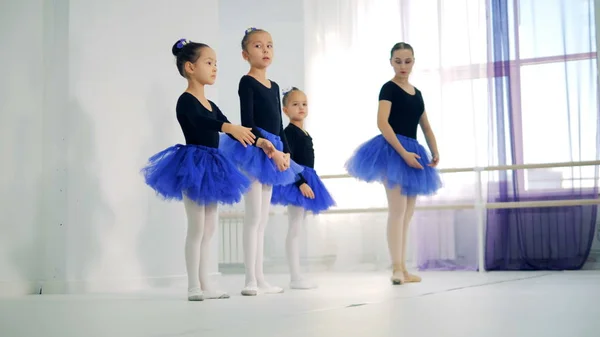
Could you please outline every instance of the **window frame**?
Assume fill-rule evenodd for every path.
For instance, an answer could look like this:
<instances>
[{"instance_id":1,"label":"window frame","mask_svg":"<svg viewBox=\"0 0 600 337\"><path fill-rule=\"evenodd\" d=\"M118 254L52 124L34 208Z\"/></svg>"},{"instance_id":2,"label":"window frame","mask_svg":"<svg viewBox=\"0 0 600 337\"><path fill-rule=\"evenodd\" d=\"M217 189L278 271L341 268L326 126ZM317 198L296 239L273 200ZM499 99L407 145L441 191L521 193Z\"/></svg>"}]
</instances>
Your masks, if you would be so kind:
<instances>
[{"instance_id":1,"label":"window frame","mask_svg":"<svg viewBox=\"0 0 600 337\"><path fill-rule=\"evenodd\" d=\"M526 66L596 59L598 65L597 82L600 75L600 60L597 52L575 53L527 58L520 58L519 19L514 19L512 23L512 30L509 37L514 43L514 57L507 61L510 74L508 83L510 90L510 106L508 113L512 122L511 141L514 145L510 152L515 165L524 165L524 146L523 135L521 74L522 68ZM487 79L491 81L497 77L504 76L504 72L494 76L494 66L502 61L484 63L434 69L426 69L422 73L439 73L442 82L452 82L466 80ZM526 192L524 170L515 170L512 175L517 181L517 192ZM520 0L513 0L512 7L513 18L520 18ZM490 3L486 1L486 19L490 28L492 15ZM491 47L493 39L493 32L488 28L488 56L492 52ZM600 1L594 1L596 17L599 13L600 9ZM600 37L596 32L596 47L600 44Z\"/></svg>"}]
</instances>

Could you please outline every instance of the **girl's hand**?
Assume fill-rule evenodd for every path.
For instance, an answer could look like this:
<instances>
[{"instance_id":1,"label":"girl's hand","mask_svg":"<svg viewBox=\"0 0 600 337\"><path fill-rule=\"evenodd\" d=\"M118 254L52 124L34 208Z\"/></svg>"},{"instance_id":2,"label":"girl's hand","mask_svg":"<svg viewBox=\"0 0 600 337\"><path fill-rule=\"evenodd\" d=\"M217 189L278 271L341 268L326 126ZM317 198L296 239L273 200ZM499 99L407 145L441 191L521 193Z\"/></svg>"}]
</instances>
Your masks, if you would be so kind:
<instances>
[{"instance_id":1,"label":"girl's hand","mask_svg":"<svg viewBox=\"0 0 600 337\"><path fill-rule=\"evenodd\" d=\"M290 154L288 153L284 153L284 157L286 161L286 164L289 169L290 166Z\"/></svg>"},{"instance_id":2,"label":"girl's hand","mask_svg":"<svg viewBox=\"0 0 600 337\"><path fill-rule=\"evenodd\" d=\"M289 166L286 161L284 152L279 151L275 150L275 152L272 157L277 167L280 171L284 171L288 169L290 167Z\"/></svg>"},{"instance_id":3,"label":"girl's hand","mask_svg":"<svg viewBox=\"0 0 600 337\"><path fill-rule=\"evenodd\" d=\"M428 166L436 168L439 162L439 156L438 154L434 154L432 157L431 163L429 164L428 165Z\"/></svg>"},{"instance_id":4,"label":"girl's hand","mask_svg":"<svg viewBox=\"0 0 600 337\"><path fill-rule=\"evenodd\" d=\"M268 157L269 158L273 158L273 156L277 150L276 149L272 143L268 140L264 138L259 138L256 144L257 147L261 148Z\"/></svg>"},{"instance_id":5,"label":"girl's hand","mask_svg":"<svg viewBox=\"0 0 600 337\"><path fill-rule=\"evenodd\" d=\"M315 197L314 193L310 186L306 183L303 183L299 188L303 196L310 199L314 199Z\"/></svg>"},{"instance_id":6,"label":"girl's hand","mask_svg":"<svg viewBox=\"0 0 600 337\"><path fill-rule=\"evenodd\" d=\"M237 140L245 147L254 143L256 136L252 133L251 128L244 127L244 126L225 123L222 130L226 133L230 134Z\"/></svg>"},{"instance_id":7,"label":"girl's hand","mask_svg":"<svg viewBox=\"0 0 600 337\"><path fill-rule=\"evenodd\" d=\"M423 169L423 166L419 163L418 159L420 159L420 156L415 153L411 152L406 152L401 155L402 157L409 166L416 169Z\"/></svg>"}]
</instances>

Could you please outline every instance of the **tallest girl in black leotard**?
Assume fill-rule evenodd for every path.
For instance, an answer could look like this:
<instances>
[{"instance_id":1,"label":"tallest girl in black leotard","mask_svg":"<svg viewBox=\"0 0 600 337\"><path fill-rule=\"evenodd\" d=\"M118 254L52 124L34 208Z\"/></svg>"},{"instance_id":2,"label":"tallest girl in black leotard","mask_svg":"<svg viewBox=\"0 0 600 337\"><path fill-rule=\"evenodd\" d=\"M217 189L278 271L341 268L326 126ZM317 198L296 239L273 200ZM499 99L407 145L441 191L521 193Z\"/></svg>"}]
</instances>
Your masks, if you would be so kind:
<instances>
[{"instance_id":1,"label":"tallest girl in black leotard","mask_svg":"<svg viewBox=\"0 0 600 337\"><path fill-rule=\"evenodd\" d=\"M268 222L270 204L273 186L291 184L295 182L298 174L302 171L302 167L291 160L285 133L282 124L281 93L277 83L268 79L266 72L273 59L273 40L269 33L261 29L249 28L245 33L241 43L243 57L250 65L249 73L241 78L238 91L240 102L241 121L243 126L250 127L256 138L256 145L246 148L228 138L224 138L220 148L253 180L250 189L244 197L245 206L243 243L246 278L245 286L242 290L242 295L254 296L260 293L282 293L283 289L277 286L273 286L266 282L263 271L264 232Z\"/></svg>"},{"instance_id":2,"label":"tallest girl in black leotard","mask_svg":"<svg viewBox=\"0 0 600 337\"><path fill-rule=\"evenodd\" d=\"M393 266L392 283L417 282L421 280L418 276L408 273L405 262L408 230L413 213L417 196L433 194L442 186L436 167L440 158L434 134L427 117L421 92L409 83L409 78L414 62L414 52L412 47L405 43L398 43L392 48L390 61L395 73L394 78L383 85L379 95L379 104L377 121L381 134L360 146L346 164L349 174L361 180L369 182L378 181L385 185L388 202L388 227L387 232L389 249ZM421 127L432 155L431 157L416 140L418 124Z\"/></svg>"}]
</instances>

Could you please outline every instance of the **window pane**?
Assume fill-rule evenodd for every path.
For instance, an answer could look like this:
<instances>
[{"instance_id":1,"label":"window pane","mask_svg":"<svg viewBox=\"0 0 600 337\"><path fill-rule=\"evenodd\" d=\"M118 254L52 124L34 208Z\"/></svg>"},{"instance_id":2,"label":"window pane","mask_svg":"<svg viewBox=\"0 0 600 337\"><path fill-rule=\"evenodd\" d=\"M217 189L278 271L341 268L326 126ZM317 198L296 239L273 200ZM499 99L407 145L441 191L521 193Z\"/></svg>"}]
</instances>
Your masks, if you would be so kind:
<instances>
[{"instance_id":1,"label":"window pane","mask_svg":"<svg viewBox=\"0 0 600 337\"><path fill-rule=\"evenodd\" d=\"M598 120L596 70L596 59L525 66L521 67L521 90L524 156L524 164L597 160L598 146L596 137ZM594 183L594 167L585 167L576 169L566 168L551 169L562 174L561 182L548 183L547 187L560 185L564 187L577 186L571 181L590 178L589 185ZM528 181L540 180L531 176L534 172L530 172ZM537 170L540 175L550 176L551 174Z\"/></svg>"},{"instance_id":2,"label":"window pane","mask_svg":"<svg viewBox=\"0 0 600 337\"><path fill-rule=\"evenodd\" d=\"M441 62L442 67L449 67L476 64L482 64L487 62L487 30L486 5L484 1L474 0L453 1L439 2L441 4L440 37L439 41L443 55ZM437 39L431 42L438 44ZM423 29L427 30L432 29L424 27ZM432 23L424 21L427 25Z\"/></svg>"},{"instance_id":3,"label":"window pane","mask_svg":"<svg viewBox=\"0 0 600 337\"><path fill-rule=\"evenodd\" d=\"M417 63L414 65L419 69L436 69L440 66L444 68L487 63L487 32L486 5L485 1L475 0L457 0L449 1L427 0L405 2L399 8L406 10L405 39L415 47Z\"/></svg>"},{"instance_id":4,"label":"window pane","mask_svg":"<svg viewBox=\"0 0 600 337\"><path fill-rule=\"evenodd\" d=\"M522 59L582 53L596 52L595 39L594 6L593 0L519 0L519 38L520 58Z\"/></svg>"}]
</instances>

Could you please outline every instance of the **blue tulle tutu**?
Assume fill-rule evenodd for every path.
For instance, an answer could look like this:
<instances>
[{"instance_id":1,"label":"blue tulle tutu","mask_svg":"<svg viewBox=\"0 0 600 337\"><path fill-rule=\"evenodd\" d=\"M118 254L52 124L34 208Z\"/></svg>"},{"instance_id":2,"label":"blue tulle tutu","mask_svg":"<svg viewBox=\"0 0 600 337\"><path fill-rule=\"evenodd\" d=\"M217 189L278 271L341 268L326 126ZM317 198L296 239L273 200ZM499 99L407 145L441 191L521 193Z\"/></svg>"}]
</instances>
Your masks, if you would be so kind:
<instances>
[{"instance_id":1,"label":"blue tulle tutu","mask_svg":"<svg viewBox=\"0 0 600 337\"><path fill-rule=\"evenodd\" d=\"M317 214L328 209L333 206L335 206L335 202L313 168L304 167L302 174L308 185L310 186L314 193L315 197L314 199L310 199L303 196L299 188L294 184L282 186L274 186L271 201L272 204L282 205L285 206L291 205L300 207Z\"/></svg>"},{"instance_id":2,"label":"blue tulle tutu","mask_svg":"<svg viewBox=\"0 0 600 337\"><path fill-rule=\"evenodd\" d=\"M217 203L232 204L239 202L250 185L250 180L236 168L234 164L217 149L198 145L185 145L177 144L162 151L151 157L148 164L141 171L145 178L145 182L166 200L182 200L183 195L201 205Z\"/></svg>"},{"instance_id":3,"label":"blue tulle tutu","mask_svg":"<svg viewBox=\"0 0 600 337\"><path fill-rule=\"evenodd\" d=\"M237 165L240 170L247 174L250 178L258 180L262 184L275 186L291 184L295 182L297 174L302 172L303 167L290 160L290 168L284 171L279 171L274 161L268 157L261 148L254 146L249 146L245 147L239 142L232 139L226 135L222 135L220 141L220 150ZM279 136L272 134L261 129L259 129L265 139L269 140L280 152L283 148L283 144Z\"/></svg>"},{"instance_id":4,"label":"blue tulle tutu","mask_svg":"<svg viewBox=\"0 0 600 337\"><path fill-rule=\"evenodd\" d=\"M431 195L441 188L442 183L437 169L427 166L431 160L431 156L421 144L415 139L399 135L397 137L401 144L407 151L416 153L422 158L418 160L424 169L416 169L408 166L404 160L390 144L385 139L381 134L360 145L346 164L347 172L352 176L360 180L367 182L380 182L391 188L401 186L401 193L408 196L425 195Z\"/></svg>"}]
</instances>

